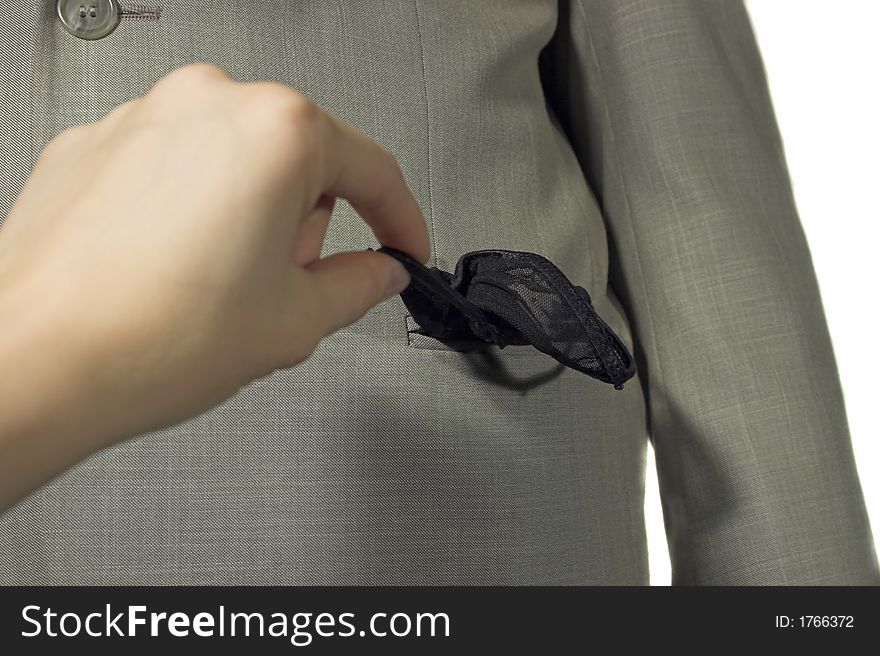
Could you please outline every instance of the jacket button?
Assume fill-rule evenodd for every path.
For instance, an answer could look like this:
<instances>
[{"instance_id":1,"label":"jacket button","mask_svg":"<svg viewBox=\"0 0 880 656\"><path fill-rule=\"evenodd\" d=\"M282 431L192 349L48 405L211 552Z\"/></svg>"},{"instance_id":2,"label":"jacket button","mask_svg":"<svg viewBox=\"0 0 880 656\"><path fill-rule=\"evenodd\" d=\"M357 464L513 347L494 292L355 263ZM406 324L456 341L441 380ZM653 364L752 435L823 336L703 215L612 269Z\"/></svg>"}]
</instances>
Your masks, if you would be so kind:
<instances>
[{"instance_id":1,"label":"jacket button","mask_svg":"<svg viewBox=\"0 0 880 656\"><path fill-rule=\"evenodd\" d=\"M99 39L111 33L117 26L119 22L119 14L117 0L57 0L57 13L62 25L66 31L79 38L89 40Z\"/></svg>"}]
</instances>

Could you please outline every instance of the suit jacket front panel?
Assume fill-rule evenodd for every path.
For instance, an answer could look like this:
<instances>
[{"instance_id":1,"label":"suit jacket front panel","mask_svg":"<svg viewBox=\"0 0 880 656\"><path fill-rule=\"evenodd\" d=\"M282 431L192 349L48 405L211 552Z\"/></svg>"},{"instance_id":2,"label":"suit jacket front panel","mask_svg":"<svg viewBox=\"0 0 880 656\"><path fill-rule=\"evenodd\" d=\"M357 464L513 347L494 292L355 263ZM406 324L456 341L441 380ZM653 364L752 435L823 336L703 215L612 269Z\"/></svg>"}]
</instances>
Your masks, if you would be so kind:
<instances>
[{"instance_id":1,"label":"suit jacket front panel","mask_svg":"<svg viewBox=\"0 0 880 656\"><path fill-rule=\"evenodd\" d=\"M528 346L494 350L508 376L487 373L482 360L407 334L406 308L396 296L353 325L324 339L308 361L249 384L230 400L198 417L98 452L0 516L0 583L647 583L647 564L642 511L645 457L645 407L638 376L619 391L568 368L558 372L555 361ZM541 253L589 291L599 314L632 346L628 323L606 286L607 254L603 220L570 146L545 103L536 61L556 29L556 2L417 3L180 1L163 5L159 21L123 21L111 35L96 41L82 41L65 32L54 18L54 3L43 0L0 25L0 54L17 70L0 102L3 131L9 142L1 168L4 216L40 151L53 136L70 125L96 121L120 103L144 94L167 72L197 60L219 65L238 81L274 80L290 85L394 151L429 224L435 265L448 270L469 249L503 248ZM323 253L378 247L369 229L345 201L338 202Z\"/></svg>"}]
</instances>

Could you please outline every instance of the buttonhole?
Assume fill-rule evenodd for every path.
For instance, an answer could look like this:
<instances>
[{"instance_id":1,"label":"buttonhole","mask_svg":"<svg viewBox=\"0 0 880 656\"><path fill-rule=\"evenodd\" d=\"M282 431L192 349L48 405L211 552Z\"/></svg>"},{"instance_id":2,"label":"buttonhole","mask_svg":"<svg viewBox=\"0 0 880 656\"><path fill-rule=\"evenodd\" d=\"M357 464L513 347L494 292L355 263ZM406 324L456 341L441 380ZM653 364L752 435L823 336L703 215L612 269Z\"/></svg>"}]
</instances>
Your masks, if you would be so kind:
<instances>
[{"instance_id":1,"label":"buttonhole","mask_svg":"<svg viewBox=\"0 0 880 656\"><path fill-rule=\"evenodd\" d=\"M124 3L120 2L119 7L119 16L120 20L151 21L155 21L159 20L162 8L159 6L152 6L137 4Z\"/></svg>"}]
</instances>

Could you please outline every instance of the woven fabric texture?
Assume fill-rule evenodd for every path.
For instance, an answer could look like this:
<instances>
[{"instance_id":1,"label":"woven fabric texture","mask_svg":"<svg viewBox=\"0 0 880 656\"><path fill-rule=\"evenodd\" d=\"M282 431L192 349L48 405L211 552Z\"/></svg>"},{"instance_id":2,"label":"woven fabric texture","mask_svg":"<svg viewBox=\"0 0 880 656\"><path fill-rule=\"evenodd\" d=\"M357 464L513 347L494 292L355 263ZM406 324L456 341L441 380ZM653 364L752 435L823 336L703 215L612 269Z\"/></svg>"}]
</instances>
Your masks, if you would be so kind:
<instances>
[{"instance_id":1,"label":"woven fabric texture","mask_svg":"<svg viewBox=\"0 0 880 656\"><path fill-rule=\"evenodd\" d=\"M96 453L0 515L0 583L23 584L314 584L645 584L649 575L643 511L647 439L653 439L675 584L859 584L880 582L870 529L851 448L843 400L809 252L796 214L759 56L744 7L736 0L487 0L464 2L317 0L179 0L163 3L155 20L123 20L107 38L78 40L58 25L53 0L36 0L0 7L0 219L8 212L44 145L67 126L97 121L119 104L146 93L161 76L192 61L211 61L240 82L270 80L291 85L393 151L428 223L433 251L428 266L451 272L460 254L487 248L539 253L588 293L594 308L632 355L639 370L620 392L557 362L530 345L494 349L506 377L485 375L475 354L457 351L423 334L416 345L401 296L382 303L357 322L324 339L306 362L256 381L203 415ZM346 202L338 202L322 254L378 247L374 235Z\"/></svg>"}]
</instances>

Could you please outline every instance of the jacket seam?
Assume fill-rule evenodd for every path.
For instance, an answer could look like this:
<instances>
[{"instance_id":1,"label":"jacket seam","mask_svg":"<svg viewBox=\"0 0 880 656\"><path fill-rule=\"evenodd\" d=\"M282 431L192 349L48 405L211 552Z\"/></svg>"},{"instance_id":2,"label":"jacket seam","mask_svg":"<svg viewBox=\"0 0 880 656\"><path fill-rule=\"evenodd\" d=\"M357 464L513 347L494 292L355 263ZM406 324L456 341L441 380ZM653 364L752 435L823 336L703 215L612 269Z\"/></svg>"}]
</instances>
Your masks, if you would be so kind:
<instances>
[{"instance_id":1,"label":"jacket seam","mask_svg":"<svg viewBox=\"0 0 880 656\"><path fill-rule=\"evenodd\" d=\"M428 207L429 213L428 217L431 234L431 257L435 266L439 266L436 254L437 245L434 222L434 201L433 197L431 147L430 114L424 41L423 33L418 5L418 1L414 0L413 4L415 13L417 32L419 46L425 110L425 128L426 150L427 184L429 206Z\"/></svg>"}]
</instances>

